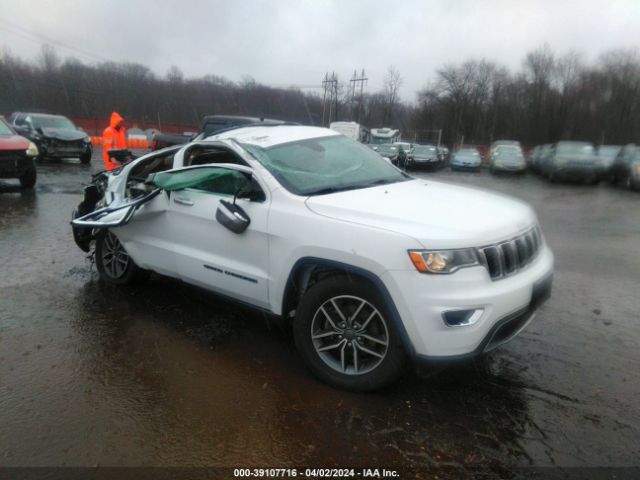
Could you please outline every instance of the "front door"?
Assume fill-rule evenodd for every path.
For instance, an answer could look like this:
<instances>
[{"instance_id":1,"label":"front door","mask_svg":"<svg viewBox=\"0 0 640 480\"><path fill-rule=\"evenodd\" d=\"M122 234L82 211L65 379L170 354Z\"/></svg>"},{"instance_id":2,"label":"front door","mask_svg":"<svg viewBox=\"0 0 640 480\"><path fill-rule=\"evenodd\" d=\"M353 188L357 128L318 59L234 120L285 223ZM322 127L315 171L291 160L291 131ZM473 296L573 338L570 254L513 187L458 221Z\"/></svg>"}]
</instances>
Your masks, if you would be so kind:
<instances>
[{"instance_id":1,"label":"front door","mask_svg":"<svg viewBox=\"0 0 640 480\"><path fill-rule=\"evenodd\" d=\"M174 232L174 248L178 271L183 280L260 307L269 309L268 296L268 240L267 225L269 198L265 197L257 202L239 198L236 202L248 215L251 223L243 233L233 233L215 219L221 198L230 202L242 182L251 183L250 178L231 167L221 167L219 171L231 173L197 187L173 191L170 195L169 214L171 227Z\"/></svg>"}]
</instances>

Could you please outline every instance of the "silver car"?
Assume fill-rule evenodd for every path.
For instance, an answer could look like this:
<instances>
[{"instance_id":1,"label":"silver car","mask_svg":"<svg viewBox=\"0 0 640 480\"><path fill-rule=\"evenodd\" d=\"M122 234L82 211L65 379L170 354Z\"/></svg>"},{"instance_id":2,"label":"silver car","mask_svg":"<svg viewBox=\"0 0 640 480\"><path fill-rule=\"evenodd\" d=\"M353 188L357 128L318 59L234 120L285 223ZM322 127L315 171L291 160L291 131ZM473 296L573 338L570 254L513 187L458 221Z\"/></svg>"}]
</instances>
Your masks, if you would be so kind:
<instances>
[{"instance_id":1,"label":"silver car","mask_svg":"<svg viewBox=\"0 0 640 480\"><path fill-rule=\"evenodd\" d=\"M508 172L524 172L527 167L525 158L521 148L518 142L514 142L511 144L494 144L490 150L489 159L489 167L492 174L499 171Z\"/></svg>"},{"instance_id":2,"label":"silver car","mask_svg":"<svg viewBox=\"0 0 640 480\"><path fill-rule=\"evenodd\" d=\"M479 152L476 148L462 148L455 152L451 160L451 170L470 170L479 171L482 163L482 158Z\"/></svg>"},{"instance_id":3,"label":"silver car","mask_svg":"<svg viewBox=\"0 0 640 480\"><path fill-rule=\"evenodd\" d=\"M430 145L414 145L411 157L408 158L408 166L413 167L439 167L442 163L442 157L436 146Z\"/></svg>"}]
</instances>

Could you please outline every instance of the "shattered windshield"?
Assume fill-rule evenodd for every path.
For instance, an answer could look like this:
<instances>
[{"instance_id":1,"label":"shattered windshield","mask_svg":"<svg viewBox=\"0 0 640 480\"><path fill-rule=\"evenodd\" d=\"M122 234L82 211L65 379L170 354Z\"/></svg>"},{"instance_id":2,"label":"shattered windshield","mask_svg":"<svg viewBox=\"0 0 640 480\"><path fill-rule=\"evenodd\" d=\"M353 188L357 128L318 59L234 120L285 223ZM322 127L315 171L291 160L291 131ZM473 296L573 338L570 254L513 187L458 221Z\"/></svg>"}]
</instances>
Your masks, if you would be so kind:
<instances>
[{"instance_id":1,"label":"shattered windshield","mask_svg":"<svg viewBox=\"0 0 640 480\"><path fill-rule=\"evenodd\" d=\"M75 130L77 128L75 126L68 118L60 116L35 116L31 117L34 128L51 128L71 130Z\"/></svg>"},{"instance_id":2,"label":"shattered windshield","mask_svg":"<svg viewBox=\"0 0 640 480\"><path fill-rule=\"evenodd\" d=\"M370 149L344 136L330 136L299 141L263 148L248 144L242 146L249 152L276 177L285 188L298 195L313 195L403 181L410 178L391 165Z\"/></svg>"}]
</instances>

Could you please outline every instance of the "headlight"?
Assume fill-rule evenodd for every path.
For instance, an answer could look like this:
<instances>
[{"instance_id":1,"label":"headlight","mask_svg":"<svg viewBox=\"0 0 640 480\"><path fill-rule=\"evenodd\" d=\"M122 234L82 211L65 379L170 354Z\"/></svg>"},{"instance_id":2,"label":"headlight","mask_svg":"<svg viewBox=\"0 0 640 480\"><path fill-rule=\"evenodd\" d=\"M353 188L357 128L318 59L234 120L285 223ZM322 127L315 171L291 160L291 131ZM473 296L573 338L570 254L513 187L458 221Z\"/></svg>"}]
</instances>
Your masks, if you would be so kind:
<instances>
[{"instance_id":1,"label":"headlight","mask_svg":"<svg viewBox=\"0 0 640 480\"><path fill-rule=\"evenodd\" d=\"M26 150L26 155L30 157L36 157L40 154L39 153L37 146L32 142L30 142L28 147Z\"/></svg>"},{"instance_id":2,"label":"headlight","mask_svg":"<svg viewBox=\"0 0 640 480\"><path fill-rule=\"evenodd\" d=\"M87 134L83 139L84 142L86 143L90 143L91 141L90 137Z\"/></svg>"},{"instance_id":3,"label":"headlight","mask_svg":"<svg viewBox=\"0 0 640 480\"><path fill-rule=\"evenodd\" d=\"M633 170L636 175L640 176L640 163L634 163L632 167Z\"/></svg>"},{"instance_id":4,"label":"headlight","mask_svg":"<svg viewBox=\"0 0 640 480\"><path fill-rule=\"evenodd\" d=\"M418 250L410 250L409 255L414 265L419 272L426 273L445 274L452 273L462 268L480 265L475 249L457 249L455 250L436 250L432 251Z\"/></svg>"}]
</instances>

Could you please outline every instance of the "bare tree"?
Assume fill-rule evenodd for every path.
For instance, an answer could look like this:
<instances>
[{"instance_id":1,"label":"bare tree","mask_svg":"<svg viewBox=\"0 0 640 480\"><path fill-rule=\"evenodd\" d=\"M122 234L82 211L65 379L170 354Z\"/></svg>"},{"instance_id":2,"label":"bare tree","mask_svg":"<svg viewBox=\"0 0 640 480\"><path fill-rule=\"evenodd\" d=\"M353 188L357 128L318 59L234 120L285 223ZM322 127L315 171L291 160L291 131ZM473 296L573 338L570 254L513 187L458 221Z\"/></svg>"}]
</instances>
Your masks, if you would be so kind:
<instances>
[{"instance_id":1,"label":"bare tree","mask_svg":"<svg viewBox=\"0 0 640 480\"><path fill-rule=\"evenodd\" d=\"M386 106L385 117L385 121L389 122L393 121L394 110L398 102L400 86L402 86L403 80L398 70L392 65L388 67L387 73L384 79L383 88Z\"/></svg>"},{"instance_id":2,"label":"bare tree","mask_svg":"<svg viewBox=\"0 0 640 480\"><path fill-rule=\"evenodd\" d=\"M59 67L60 63L60 58L54 48L47 44L42 45L38 60L39 65L47 72L53 72Z\"/></svg>"}]
</instances>

